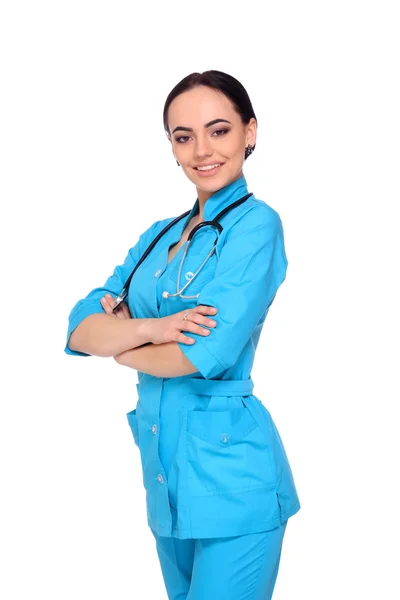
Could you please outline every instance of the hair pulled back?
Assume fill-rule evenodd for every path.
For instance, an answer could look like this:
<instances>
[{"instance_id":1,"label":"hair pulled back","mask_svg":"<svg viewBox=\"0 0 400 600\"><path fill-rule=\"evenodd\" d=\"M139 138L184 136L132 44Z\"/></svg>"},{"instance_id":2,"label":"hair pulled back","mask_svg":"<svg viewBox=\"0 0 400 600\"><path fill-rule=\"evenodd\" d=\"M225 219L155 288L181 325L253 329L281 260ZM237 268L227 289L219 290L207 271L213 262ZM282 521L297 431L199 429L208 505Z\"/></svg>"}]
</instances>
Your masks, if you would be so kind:
<instances>
[{"instance_id":1,"label":"hair pulled back","mask_svg":"<svg viewBox=\"0 0 400 600\"><path fill-rule=\"evenodd\" d=\"M207 86L222 93L229 98L240 117L244 125L248 124L252 117L257 121L249 96L245 88L237 79L230 75L221 71L215 70L209 70L202 73L194 72L183 78L171 91L168 95L163 110L163 123L166 134L170 135L168 120L168 110L171 103L176 97L182 93L201 86ZM245 152L245 161L255 148L256 144L254 144L249 152Z\"/></svg>"}]
</instances>

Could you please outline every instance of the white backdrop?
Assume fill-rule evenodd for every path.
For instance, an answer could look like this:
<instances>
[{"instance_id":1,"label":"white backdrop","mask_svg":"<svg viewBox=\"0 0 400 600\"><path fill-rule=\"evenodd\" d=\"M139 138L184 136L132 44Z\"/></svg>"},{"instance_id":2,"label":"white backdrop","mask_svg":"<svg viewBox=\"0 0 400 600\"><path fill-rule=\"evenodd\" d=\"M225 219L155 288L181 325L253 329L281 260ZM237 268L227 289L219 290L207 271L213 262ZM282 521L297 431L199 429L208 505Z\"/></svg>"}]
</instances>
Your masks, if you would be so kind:
<instances>
[{"instance_id":1,"label":"white backdrop","mask_svg":"<svg viewBox=\"0 0 400 600\"><path fill-rule=\"evenodd\" d=\"M153 536L147 526L139 455L124 415L135 406L137 373L104 358L67 356L64 351L68 314L75 302L104 281L151 222L186 212L196 200L195 188L178 168L163 130L162 111L166 96L178 81L193 71L224 70L239 79L250 94L258 121L257 149L243 167L250 191L280 212L284 227L289 269L263 329L252 375L257 396L265 403L281 432L303 507L288 523L274 600L398 599L398 482L399 326L398 261L399 147L399 26L394 2L266 2L201 4L182 2L137 6L127 1L14 2L2 4L0 15L1 92L0 96L2 325L1 458L1 597L7 600L38 598L42 600L166 598Z\"/></svg>"}]
</instances>

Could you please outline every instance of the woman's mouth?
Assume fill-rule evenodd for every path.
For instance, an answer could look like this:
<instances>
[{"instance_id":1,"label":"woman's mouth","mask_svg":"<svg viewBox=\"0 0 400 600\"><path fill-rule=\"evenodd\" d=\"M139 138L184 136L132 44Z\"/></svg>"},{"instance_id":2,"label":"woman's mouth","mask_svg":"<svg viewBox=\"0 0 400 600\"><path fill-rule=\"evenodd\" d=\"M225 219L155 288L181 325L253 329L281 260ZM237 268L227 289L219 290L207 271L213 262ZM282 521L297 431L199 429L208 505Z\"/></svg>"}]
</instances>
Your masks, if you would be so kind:
<instances>
[{"instance_id":1,"label":"woman's mouth","mask_svg":"<svg viewBox=\"0 0 400 600\"><path fill-rule=\"evenodd\" d=\"M208 177L213 175L218 172L221 167L225 163L214 163L214 165L212 165L205 167L195 167L194 169L200 176L204 177Z\"/></svg>"}]
</instances>

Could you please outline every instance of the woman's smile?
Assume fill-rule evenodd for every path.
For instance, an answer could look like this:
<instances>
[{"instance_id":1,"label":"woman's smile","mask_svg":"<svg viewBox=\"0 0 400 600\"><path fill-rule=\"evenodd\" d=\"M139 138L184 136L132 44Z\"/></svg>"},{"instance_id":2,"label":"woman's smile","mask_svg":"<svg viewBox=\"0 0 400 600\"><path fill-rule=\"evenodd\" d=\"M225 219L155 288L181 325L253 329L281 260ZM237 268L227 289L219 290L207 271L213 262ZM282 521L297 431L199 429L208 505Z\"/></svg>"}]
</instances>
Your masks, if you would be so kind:
<instances>
[{"instance_id":1,"label":"woman's smile","mask_svg":"<svg viewBox=\"0 0 400 600\"><path fill-rule=\"evenodd\" d=\"M208 167L204 167L198 168L199 167L194 167L194 169L199 176L204 177L209 177L215 174L220 170L224 163L213 163L218 166L216 166L213 168Z\"/></svg>"}]
</instances>

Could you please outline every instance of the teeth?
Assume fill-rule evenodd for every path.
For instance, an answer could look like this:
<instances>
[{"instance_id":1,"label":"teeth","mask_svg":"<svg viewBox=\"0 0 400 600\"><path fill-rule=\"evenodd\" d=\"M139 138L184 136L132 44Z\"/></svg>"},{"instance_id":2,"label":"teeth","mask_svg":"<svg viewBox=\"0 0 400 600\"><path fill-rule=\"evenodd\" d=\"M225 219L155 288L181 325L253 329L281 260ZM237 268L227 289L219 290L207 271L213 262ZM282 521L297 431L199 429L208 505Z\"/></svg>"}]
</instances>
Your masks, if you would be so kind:
<instances>
[{"instance_id":1,"label":"teeth","mask_svg":"<svg viewBox=\"0 0 400 600\"><path fill-rule=\"evenodd\" d=\"M214 164L216 165L212 165L203 167L197 167L198 170L210 170L216 167L220 166L220 164Z\"/></svg>"}]
</instances>

